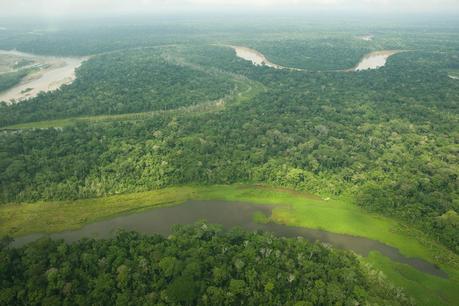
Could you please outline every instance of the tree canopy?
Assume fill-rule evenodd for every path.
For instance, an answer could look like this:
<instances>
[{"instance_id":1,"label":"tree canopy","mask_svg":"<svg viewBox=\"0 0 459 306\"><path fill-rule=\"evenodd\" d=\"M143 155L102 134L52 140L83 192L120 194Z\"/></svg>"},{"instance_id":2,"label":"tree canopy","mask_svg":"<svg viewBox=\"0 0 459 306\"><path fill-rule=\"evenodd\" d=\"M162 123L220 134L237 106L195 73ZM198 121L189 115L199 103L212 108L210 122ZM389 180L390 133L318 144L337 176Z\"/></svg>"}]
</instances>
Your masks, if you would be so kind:
<instances>
[{"instance_id":1,"label":"tree canopy","mask_svg":"<svg viewBox=\"0 0 459 306\"><path fill-rule=\"evenodd\" d=\"M23 305L42 304L51 305L186 305L329 305L333 304L342 305L369 304L411 305L412 303L401 290L391 285L375 271L368 267L361 266L355 256L347 252L334 250L319 244L312 244L304 240L279 238L267 233L250 233L237 229L226 232L217 226L200 223L195 225L178 227L167 239L158 235L144 236L134 232L120 232L111 240L82 240L76 243L68 244L63 241L43 239L19 249L8 247L6 241L2 242L0 252L0 304L5 305Z\"/></svg>"}]
</instances>

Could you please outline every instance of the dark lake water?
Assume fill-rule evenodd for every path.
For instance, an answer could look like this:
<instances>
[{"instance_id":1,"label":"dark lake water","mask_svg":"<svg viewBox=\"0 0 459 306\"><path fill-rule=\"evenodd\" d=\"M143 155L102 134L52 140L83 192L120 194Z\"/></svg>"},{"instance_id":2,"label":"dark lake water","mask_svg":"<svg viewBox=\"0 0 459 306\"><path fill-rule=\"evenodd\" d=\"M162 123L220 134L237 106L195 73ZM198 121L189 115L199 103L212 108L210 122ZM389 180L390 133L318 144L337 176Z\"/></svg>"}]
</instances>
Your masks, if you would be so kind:
<instances>
[{"instance_id":1,"label":"dark lake water","mask_svg":"<svg viewBox=\"0 0 459 306\"><path fill-rule=\"evenodd\" d=\"M174 224L189 224L201 220L205 220L210 223L221 224L225 229L237 226L249 230L265 230L284 237L303 237L312 242L317 241L330 244L336 248L347 249L366 257L370 251L377 251L395 261L409 265L423 272L444 278L448 275L435 265L421 259L405 257L395 248L374 240L349 235L332 233L326 231L289 226L272 223L262 224L254 222L253 215L257 212L270 216L273 206L256 205L247 203L218 201L188 201L181 205L151 209L143 212L115 217L111 219L89 224L78 230L62 232L48 235L42 234L33 234L17 238L12 246L20 246L45 236L55 239L63 239L68 242L76 241L83 237L92 238L108 238L113 236L117 229L133 230L146 234L157 234L166 235L170 234Z\"/></svg>"}]
</instances>

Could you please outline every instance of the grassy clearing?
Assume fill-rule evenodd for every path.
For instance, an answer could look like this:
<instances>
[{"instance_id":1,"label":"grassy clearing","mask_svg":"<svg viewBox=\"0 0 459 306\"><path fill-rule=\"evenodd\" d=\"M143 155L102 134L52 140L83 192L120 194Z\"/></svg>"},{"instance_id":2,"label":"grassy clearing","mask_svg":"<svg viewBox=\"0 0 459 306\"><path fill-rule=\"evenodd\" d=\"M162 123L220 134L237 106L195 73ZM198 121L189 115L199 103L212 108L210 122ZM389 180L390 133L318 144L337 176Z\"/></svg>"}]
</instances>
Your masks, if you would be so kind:
<instances>
[{"instance_id":1,"label":"grassy clearing","mask_svg":"<svg viewBox=\"0 0 459 306\"><path fill-rule=\"evenodd\" d=\"M137 212L154 207L177 204L189 199L241 201L275 206L270 219L278 223L326 230L332 232L350 234L374 239L398 248L405 256L416 257L435 263L448 273L450 279L443 279L420 272L407 265L396 263L376 252L362 260L383 271L388 278L399 286L403 287L423 305L453 305L452 301L459 301L459 257L445 248L433 242L424 235L406 227L391 219L368 213L346 200L340 199L324 200L314 195L262 186L232 185L230 186L195 186L173 187L155 191L74 201L44 202L29 204L11 204L0 206L0 235L22 236L29 233L40 232L47 233L79 228L88 223L125 213ZM253 216L261 221L266 221L260 216Z\"/></svg>"},{"instance_id":2,"label":"grassy clearing","mask_svg":"<svg viewBox=\"0 0 459 306\"><path fill-rule=\"evenodd\" d=\"M170 188L149 192L112 196L100 198L71 201L42 202L22 204L9 204L0 206L0 236L7 235L15 237L37 232L44 233L50 233L73 229L77 229L88 223L90 223L119 214L139 211L157 206L166 205L178 204L193 196L194 188L188 187L182 187L178 188Z\"/></svg>"},{"instance_id":3,"label":"grassy clearing","mask_svg":"<svg viewBox=\"0 0 459 306\"><path fill-rule=\"evenodd\" d=\"M222 186L218 188L213 187L201 195L210 199L219 199L231 201L242 201L260 204L277 204L273 211L272 220L280 224L326 230L333 232L365 237L377 240L400 249L403 254L410 257L419 257L432 261L435 254L417 239L412 239L408 233L408 228L402 226L394 220L374 214L369 213L346 200L324 200L314 195L279 189L266 188L262 186L252 186L237 185L228 187ZM428 239L419 233L415 233L421 238Z\"/></svg>"},{"instance_id":4,"label":"grassy clearing","mask_svg":"<svg viewBox=\"0 0 459 306\"><path fill-rule=\"evenodd\" d=\"M457 279L450 279L443 279L427 274L421 272L407 265L395 262L377 252L371 252L368 257L362 257L361 261L370 265L377 270L383 271L385 276L395 285L399 287L403 287L408 294L416 299L416 305L428 306L437 305L456 305L459 298L459 285Z\"/></svg>"},{"instance_id":5,"label":"grassy clearing","mask_svg":"<svg viewBox=\"0 0 459 306\"><path fill-rule=\"evenodd\" d=\"M17 124L0 128L1 129L30 129L34 128L38 129L51 128L60 128L75 124L77 122L82 119L78 118L70 118L66 119L62 119L34 122Z\"/></svg>"}]
</instances>

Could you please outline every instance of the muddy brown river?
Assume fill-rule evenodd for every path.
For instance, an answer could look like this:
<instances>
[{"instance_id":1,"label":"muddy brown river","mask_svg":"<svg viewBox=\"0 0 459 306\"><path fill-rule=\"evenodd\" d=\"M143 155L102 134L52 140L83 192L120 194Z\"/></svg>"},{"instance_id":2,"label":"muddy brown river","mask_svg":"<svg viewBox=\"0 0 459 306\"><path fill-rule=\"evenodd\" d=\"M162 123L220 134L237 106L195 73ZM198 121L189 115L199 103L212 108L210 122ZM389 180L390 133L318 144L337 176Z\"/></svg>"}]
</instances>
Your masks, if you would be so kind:
<instances>
[{"instance_id":1,"label":"muddy brown river","mask_svg":"<svg viewBox=\"0 0 459 306\"><path fill-rule=\"evenodd\" d=\"M231 46L235 51L236 52L236 56L245 60L250 61L251 61L253 65L257 66L261 66L265 65L265 66L277 69L283 69L284 67L275 64L270 62L263 54L253 49L241 46Z\"/></svg>"},{"instance_id":2,"label":"muddy brown river","mask_svg":"<svg viewBox=\"0 0 459 306\"><path fill-rule=\"evenodd\" d=\"M381 67L385 66L386 63L388 58L393 55L399 53L400 51L393 50L390 50L386 51L380 51L372 52L364 56L358 64L354 69L355 71L359 71L371 69L377 69Z\"/></svg>"},{"instance_id":3,"label":"muddy brown river","mask_svg":"<svg viewBox=\"0 0 459 306\"><path fill-rule=\"evenodd\" d=\"M173 224L190 224L200 220L205 220L210 223L220 224L226 229L237 226L249 230L264 230L283 237L303 237L312 242L320 242L330 244L337 248L351 250L365 257L372 251L377 251L395 261L409 265L423 272L444 278L448 275L435 265L421 259L405 257L395 248L371 239L342 234L338 234L320 230L288 226L274 223L262 224L254 222L253 217L256 212L270 216L273 206L236 202L214 201L188 201L183 204L169 207L156 208L142 212L120 216L87 225L80 229L47 235L43 234L33 234L17 238L12 245L18 247L43 237L48 236L54 239L63 239L68 242L73 242L83 238L108 238L113 236L118 229L132 230L147 234L156 234L167 235L171 233Z\"/></svg>"},{"instance_id":4,"label":"muddy brown river","mask_svg":"<svg viewBox=\"0 0 459 306\"><path fill-rule=\"evenodd\" d=\"M17 85L7 90L0 93L0 101L3 101L9 104L37 96L41 92L53 91L65 84L70 84L75 78L75 71L87 58L60 57L42 56L38 56L33 54L25 53L13 50L12 51L0 50L0 56L14 56L20 59L27 59L32 60L37 63L40 68L35 72L27 76Z\"/></svg>"}]
</instances>

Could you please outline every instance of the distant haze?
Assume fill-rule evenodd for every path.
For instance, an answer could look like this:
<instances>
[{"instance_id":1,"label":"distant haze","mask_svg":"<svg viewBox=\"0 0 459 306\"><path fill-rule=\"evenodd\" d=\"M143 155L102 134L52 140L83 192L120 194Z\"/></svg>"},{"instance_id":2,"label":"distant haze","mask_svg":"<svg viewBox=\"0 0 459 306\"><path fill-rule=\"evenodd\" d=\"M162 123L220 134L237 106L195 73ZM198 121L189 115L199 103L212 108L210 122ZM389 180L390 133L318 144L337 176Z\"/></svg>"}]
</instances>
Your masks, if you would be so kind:
<instances>
[{"instance_id":1,"label":"distant haze","mask_svg":"<svg viewBox=\"0 0 459 306\"><path fill-rule=\"evenodd\" d=\"M0 0L0 15L11 16L26 16L30 15L41 16L59 16L93 14L120 14L141 13L172 14L178 12L222 11L233 10L255 11L298 10L304 11L325 10L336 10L381 13L459 13L459 0Z\"/></svg>"}]
</instances>

